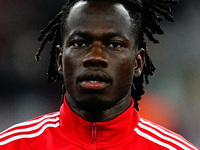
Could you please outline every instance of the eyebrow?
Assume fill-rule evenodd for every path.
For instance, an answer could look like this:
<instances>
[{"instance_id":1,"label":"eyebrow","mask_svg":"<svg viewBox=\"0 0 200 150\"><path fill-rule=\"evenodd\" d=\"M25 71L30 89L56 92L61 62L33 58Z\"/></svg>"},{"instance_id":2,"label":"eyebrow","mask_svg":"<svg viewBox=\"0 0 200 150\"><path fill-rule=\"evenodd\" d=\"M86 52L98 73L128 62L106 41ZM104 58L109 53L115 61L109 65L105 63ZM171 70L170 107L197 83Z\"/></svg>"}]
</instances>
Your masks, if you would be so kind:
<instances>
[{"instance_id":1,"label":"eyebrow","mask_svg":"<svg viewBox=\"0 0 200 150\"><path fill-rule=\"evenodd\" d=\"M128 41L130 41L127 39L129 38L123 35L121 34L123 33L117 32L108 32L106 33L105 33L100 37L104 40L110 39L115 37L119 37ZM81 32L83 31L76 31L78 32L74 32L68 36L70 37L68 38L71 38L75 36L79 36L84 38L92 40L93 39L92 36L93 33L87 31Z\"/></svg>"},{"instance_id":2,"label":"eyebrow","mask_svg":"<svg viewBox=\"0 0 200 150\"><path fill-rule=\"evenodd\" d=\"M75 31L77 32L73 32L73 33L69 35L69 38L71 38L75 36L79 36L85 38L89 39L87 38L92 39L92 37L90 33L91 32L87 32Z\"/></svg>"}]
</instances>

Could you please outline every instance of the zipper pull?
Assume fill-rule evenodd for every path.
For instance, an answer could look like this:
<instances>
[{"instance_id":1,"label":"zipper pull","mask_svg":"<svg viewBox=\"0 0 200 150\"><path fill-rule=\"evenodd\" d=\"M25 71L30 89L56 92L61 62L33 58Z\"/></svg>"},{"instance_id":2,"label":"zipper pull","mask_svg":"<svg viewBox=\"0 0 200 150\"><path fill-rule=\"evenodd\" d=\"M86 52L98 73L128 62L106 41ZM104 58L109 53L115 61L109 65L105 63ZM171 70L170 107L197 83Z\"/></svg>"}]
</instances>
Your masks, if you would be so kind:
<instances>
[{"instance_id":1,"label":"zipper pull","mask_svg":"<svg viewBox=\"0 0 200 150\"><path fill-rule=\"evenodd\" d=\"M96 141L97 135L97 126L95 122L93 122L92 125L92 141Z\"/></svg>"}]
</instances>

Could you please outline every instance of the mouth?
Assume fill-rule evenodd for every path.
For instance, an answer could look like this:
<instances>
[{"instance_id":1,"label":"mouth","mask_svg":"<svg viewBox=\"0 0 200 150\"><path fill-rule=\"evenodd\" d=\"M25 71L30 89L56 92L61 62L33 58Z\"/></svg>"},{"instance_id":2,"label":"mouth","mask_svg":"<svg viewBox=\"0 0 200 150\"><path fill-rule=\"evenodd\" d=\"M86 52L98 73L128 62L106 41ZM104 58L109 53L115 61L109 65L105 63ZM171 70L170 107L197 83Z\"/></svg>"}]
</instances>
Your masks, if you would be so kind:
<instances>
[{"instance_id":1,"label":"mouth","mask_svg":"<svg viewBox=\"0 0 200 150\"><path fill-rule=\"evenodd\" d=\"M111 80L110 76L103 72L99 71L94 71L96 72L87 72L81 75L78 79L78 81L81 87L86 90L102 90L106 88L111 82Z\"/></svg>"}]
</instances>

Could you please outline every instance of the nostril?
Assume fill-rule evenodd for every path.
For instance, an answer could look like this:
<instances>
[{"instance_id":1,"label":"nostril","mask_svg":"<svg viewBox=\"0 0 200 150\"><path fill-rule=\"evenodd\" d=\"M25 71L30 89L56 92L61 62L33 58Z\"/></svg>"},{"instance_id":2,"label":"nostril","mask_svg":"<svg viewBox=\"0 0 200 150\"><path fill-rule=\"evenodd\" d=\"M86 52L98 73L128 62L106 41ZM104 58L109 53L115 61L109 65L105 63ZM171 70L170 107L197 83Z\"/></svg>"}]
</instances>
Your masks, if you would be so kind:
<instances>
[{"instance_id":1,"label":"nostril","mask_svg":"<svg viewBox=\"0 0 200 150\"><path fill-rule=\"evenodd\" d=\"M83 66L86 67L101 67L106 68L108 64L108 63L107 59L100 57L88 57L90 58L85 58L83 61Z\"/></svg>"}]
</instances>

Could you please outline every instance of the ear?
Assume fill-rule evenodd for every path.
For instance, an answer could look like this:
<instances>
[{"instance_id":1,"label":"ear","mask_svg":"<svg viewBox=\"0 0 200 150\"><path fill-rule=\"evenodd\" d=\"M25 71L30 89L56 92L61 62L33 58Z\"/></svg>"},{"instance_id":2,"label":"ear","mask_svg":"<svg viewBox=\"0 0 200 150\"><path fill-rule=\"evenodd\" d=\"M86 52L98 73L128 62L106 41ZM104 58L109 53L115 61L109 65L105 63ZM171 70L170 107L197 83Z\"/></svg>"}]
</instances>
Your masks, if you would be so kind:
<instances>
[{"instance_id":1,"label":"ear","mask_svg":"<svg viewBox=\"0 0 200 150\"><path fill-rule=\"evenodd\" d=\"M63 73L63 64L62 63L63 51L62 47L59 45L56 46L58 54L57 61L57 65L59 74L62 75Z\"/></svg>"},{"instance_id":2,"label":"ear","mask_svg":"<svg viewBox=\"0 0 200 150\"><path fill-rule=\"evenodd\" d=\"M145 61L145 53L144 49L141 48L141 49L136 52L135 63L134 71L134 75L136 78L140 76L143 70L144 65Z\"/></svg>"}]
</instances>

